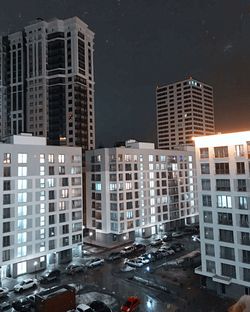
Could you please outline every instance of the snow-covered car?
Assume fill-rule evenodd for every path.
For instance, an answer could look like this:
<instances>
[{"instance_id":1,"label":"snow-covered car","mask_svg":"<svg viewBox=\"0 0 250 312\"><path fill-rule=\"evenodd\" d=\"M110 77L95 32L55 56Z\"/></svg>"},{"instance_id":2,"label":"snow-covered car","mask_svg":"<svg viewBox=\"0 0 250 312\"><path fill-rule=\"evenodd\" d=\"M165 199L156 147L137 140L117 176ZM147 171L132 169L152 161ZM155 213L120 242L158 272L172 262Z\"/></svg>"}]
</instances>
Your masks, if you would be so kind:
<instances>
[{"instance_id":1,"label":"snow-covered car","mask_svg":"<svg viewBox=\"0 0 250 312\"><path fill-rule=\"evenodd\" d=\"M132 253L135 251L135 247L133 246L127 246L123 248L120 252L122 256L131 254Z\"/></svg>"},{"instance_id":2,"label":"snow-covered car","mask_svg":"<svg viewBox=\"0 0 250 312\"><path fill-rule=\"evenodd\" d=\"M158 238L159 239L156 239L149 244L152 246L158 246L162 244L162 239Z\"/></svg>"},{"instance_id":3,"label":"snow-covered car","mask_svg":"<svg viewBox=\"0 0 250 312\"><path fill-rule=\"evenodd\" d=\"M160 251L162 252L163 251L167 253L169 255L175 254L175 251L169 246L164 246L164 245L160 247L159 250Z\"/></svg>"},{"instance_id":4,"label":"snow-covered car","mask_svg":"<svg viewBox=\"0 0 250 312\"><path fill-rule=\"evenodd\" d=\"M104 263L104 259L100 258L93 258L95 259L91 259L88 263L87 261L86 265L89 269L90 268L98 266L103 264Z\"/></svg>"},{"instance_id":5,"label":"snow-covered car","mask_svg":"<svg viewBox=\"0 0 250 312\"><path fill-rule=\"evenodd\" d=\"M172 238L178 238L183 236L184 234L184 233L180 231L175 231L177 232L172 232Z\"/></svg>"},{"instance_id":6,"label":"snow-covered car","mask_svg":"<svg viewBox=\"0 0 250 312\"><path fill-rule=\"evenodd\" d=\"M138 260L142 262L144 264L148 264L150 262L150 258L146 255L141 255L143 256L138 257Z\"/></svg>"},{"instance_id":7,"label":"snow-covered car","mask_svg":"<svg viewBox=\"0 0 250 312\"><path fill-rule=\"evenodd\" d=\"M9 289L6 287L0 287L0 298L2 298L8 295Z\"/></svg>"},{"instance_id":8,"label":"snow-covered car","mask_svg":"<svg viewBox=\"0 0 250 312\"><path fill-rule=\"evenodd\" d=\"M124 264L126 264L132 267L142 267L144 264L142 261L137 258L133 259L125 259Z\"/></svg>"},{"instance_id":9,"label":"snow-covered car","mask_svg":"<svg viewBox=\"0 0 250 312\"><path fill-rule=\"evenodd\" d=\"M33 279L29 278L30 279L25 279L18 284L17 283L14 287L14 291L17 292L21 292L27 289L33 288L37 287L38 283L37 279Z\"/></svg>"},{"instance_id":10,"label":"snow-covered car","mask_svg":"<svg viewBox=\"0 0 250 312\"><path fill-rule=\"evenodd\" d=\"M78 305L75 311L76 312L94 312L92 308L89 306L85 304L82 303Z\"/></svg>"}]
</instances>

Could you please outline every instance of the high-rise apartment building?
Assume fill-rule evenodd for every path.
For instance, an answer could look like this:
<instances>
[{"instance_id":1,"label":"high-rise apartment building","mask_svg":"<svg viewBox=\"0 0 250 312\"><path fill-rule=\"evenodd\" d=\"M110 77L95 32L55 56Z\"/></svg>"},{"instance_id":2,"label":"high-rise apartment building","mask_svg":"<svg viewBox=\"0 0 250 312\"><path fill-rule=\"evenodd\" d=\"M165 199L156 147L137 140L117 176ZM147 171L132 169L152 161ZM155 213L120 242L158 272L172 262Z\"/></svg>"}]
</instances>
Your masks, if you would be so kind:
<instances>
[{"instance_id":1,"label":"high-rise apartment building","mask_svg":"<svg viewBox=\"0 0 250 312\"><path fill-rule=\"evenodd\" d=\"M0 134L2 138L9 135L13 135L23 132L29 132L37 136L47 137L49 144L59 145L82 146L83 150L93 149L95 145L94 98L93 42L94 34L83 21L76 17L63 20L54 19L49 22L39 19L18 32L5 36L0 37Z\"/></svg>"},{"instance_id":2,"label":"high-rise apartment building","mask_svg":"<svg viewBox=\"0 0 250 312\"><path fill-rule=\"evenodd\" d=\"M103 148L86 152L87 208L87 226L90 230L91 237L107 243L111 241L122 241L126 239L133 240L135 236L146 237L150 235L196 222L198 218L195 160L194 147L187 147L182 150L157 150L152 143L135 142L131 140L126 142L126 147Z\"/></svg>"},{"instance_id":3,"label":"high-rise apartment building","mask_svg":"<svg viewBox=\"0 0 250 312\"><path fill-rule=\"evenodd\" d=\"M71 259L73 254L80 253L82 238L82 211L83 207L82 192L82 151L80 147L51 146L46 145L46 137L34 137L30 134L14 135L8 143L0 143L0 229L1 236L0 245L1 252L0 259L1 277L11 276L32 272L36 269L44 269L49 264L62 263ZM38 264L34 269L34 262Z\"/></svg>"},{"instance_id":4,"label":"high-rise apartment building","mask_svg":"<svg viewBox=\"0 0 250 312\"><path fill-rule=\"evenodd\" d=\"M250 131L226 134L221 134L195 138L199 200L200 237L202 261L202 265L194 271L202 276L202 282L204 286L214 289L220 294L233 297L238 298L243 294L250 294L250 170Z\"/></svg>"},{"instance_id":5,"label":"high-rise apartment building","mask_svg":"<svg viewBox=\"0 0 250 312\"><path fill-rule=\"evenodd\" d=\"M189 79L182 81L162 86L158 86L156 90L156 103L157 125L158 148L163 149L172 149L176 146L183 145L193 145L192 137L197 136L214 134L214 118L213 95L213 90L211 86L193 79L194 78L189 78Z\"/></svg>"}]
</instances>

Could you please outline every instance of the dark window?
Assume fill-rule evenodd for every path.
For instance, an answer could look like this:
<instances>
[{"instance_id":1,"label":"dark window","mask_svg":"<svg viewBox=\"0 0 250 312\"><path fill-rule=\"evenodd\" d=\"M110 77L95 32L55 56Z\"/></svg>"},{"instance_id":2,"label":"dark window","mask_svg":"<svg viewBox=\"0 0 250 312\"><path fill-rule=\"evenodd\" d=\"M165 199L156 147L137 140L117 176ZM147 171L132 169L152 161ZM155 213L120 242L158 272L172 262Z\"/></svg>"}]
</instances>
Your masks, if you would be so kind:
<instances>
[{"instance_id":1,"label":"dark window","mask_svg":"<svg viewBox=\"0 0 250 312\"><path fill-rule=\"evenodd\" d=\"M216 190L219 191L230 191L230 180L228 179L216 179Z\"/></svg>"},{"instance_id":2,"label":"dark window","mask_svg":"<svg viewBox=\"0 0 250 312\"><path fill-rule=\"evenodd\" d=\"M238 162L236 163L237 169L237 174L245 174L245 163L243 162Z\"/></svg>"},{"instance_id":3,"label":"dark window","mask_svg":"<svg viewBox=\"0 0 250 312\"><path fill-rule=\"evenodd\" d=\"M216 159L217 158L221 158L228 157L228 148L227 146L223 146L221 147L214 147L214 151Z\"/></svg>"},{"instance_id":4,"label":"dark window","mask_svg":"<svg viewBox=\"0 0 250 312\"><path fill-rule=\"evenodd\" d=\"M215 166L215 170L216 174L229 174L229 163L216 163Z\"/></svg>"}]
</instances>

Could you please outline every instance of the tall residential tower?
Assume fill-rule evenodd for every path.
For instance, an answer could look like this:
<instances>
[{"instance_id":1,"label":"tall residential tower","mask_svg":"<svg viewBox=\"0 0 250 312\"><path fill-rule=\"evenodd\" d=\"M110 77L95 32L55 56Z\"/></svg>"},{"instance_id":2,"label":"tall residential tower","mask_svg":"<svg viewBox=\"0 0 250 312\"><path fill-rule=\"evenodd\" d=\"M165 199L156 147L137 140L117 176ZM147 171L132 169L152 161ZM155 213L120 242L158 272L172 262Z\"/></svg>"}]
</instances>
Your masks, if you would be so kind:
<instances>
[{"instance_id":1,"label":"tall residential tower","mask_svg":"<svg viewBox=\"0 0 250 312\"><path fill-rule=\"evenodd\" d=\"M83 150L95 148L94 101L93 41L94 34L83 21L76 17L64 20L54 19L47 22L40 18L20 31L0 38L0 116L1 120L0 133L1 138L9 135L13 135L23 132L30 132L37 136L46 136L50 144L59 145L82 146Z\"/></svg>"},{"instance_id":2,"label":"tall residential tower","mask_svg":"<svg viewBox=\"0 0 250 312\"><path fill-rule=\"evenodd\" d=\"M167 85L157 87L156 92L157 125L158 148L163 149L172 149L176 146L181 145L193 145L192 137L197 136L214 134L214 118L213 95L213 90L211 86L190 78L185 80Z\"/></svg>"}]
</instances>

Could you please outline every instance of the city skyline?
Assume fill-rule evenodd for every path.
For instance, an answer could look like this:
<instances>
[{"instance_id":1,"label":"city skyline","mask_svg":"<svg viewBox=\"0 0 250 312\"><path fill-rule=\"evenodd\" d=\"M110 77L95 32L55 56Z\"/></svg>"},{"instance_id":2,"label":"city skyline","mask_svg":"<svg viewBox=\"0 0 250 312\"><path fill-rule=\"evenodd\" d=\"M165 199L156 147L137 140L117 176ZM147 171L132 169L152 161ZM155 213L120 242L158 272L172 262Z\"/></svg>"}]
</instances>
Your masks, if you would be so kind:
<instances>
[{"instance_id":1,"label":"city skyline","mask_svg":"<svg viewBox=\"0 0 250 312\"><path fill-rule=\"evenodd\" d=\"M95 47L96 115L96 146L103 145L112 145L116 141L124 140L132 137L140 141L156 141L155 102L155 90L157 86L185 79L191 76L198 80L204 81L213 87L214 91L215 117L215 124L216 132L230 132L244 130L250 126L248 121L250 92L248 91L250 62L248 60L250 45L247 39L250 25L249 21L249 7L244 2L224 1L218 3L214 1L208 1L204 4L192 1L187 4L183 2L177 3L170 1L156 1L153 5L146 1L105 1L105 5L99 1L74 1L74 5L69 1L48 1L46 6L46 1L27 1L25 6L19 2L13 0L2 4L2 9L0 15L0 28L2 34L12 33L38 17L42 17L46 20L53 17L66 18L76 15L83 19L96 34ZM141 127L141 119L148 127ZM223 25L220 21L223 14Z\"/></svg>"}]
</instances>

